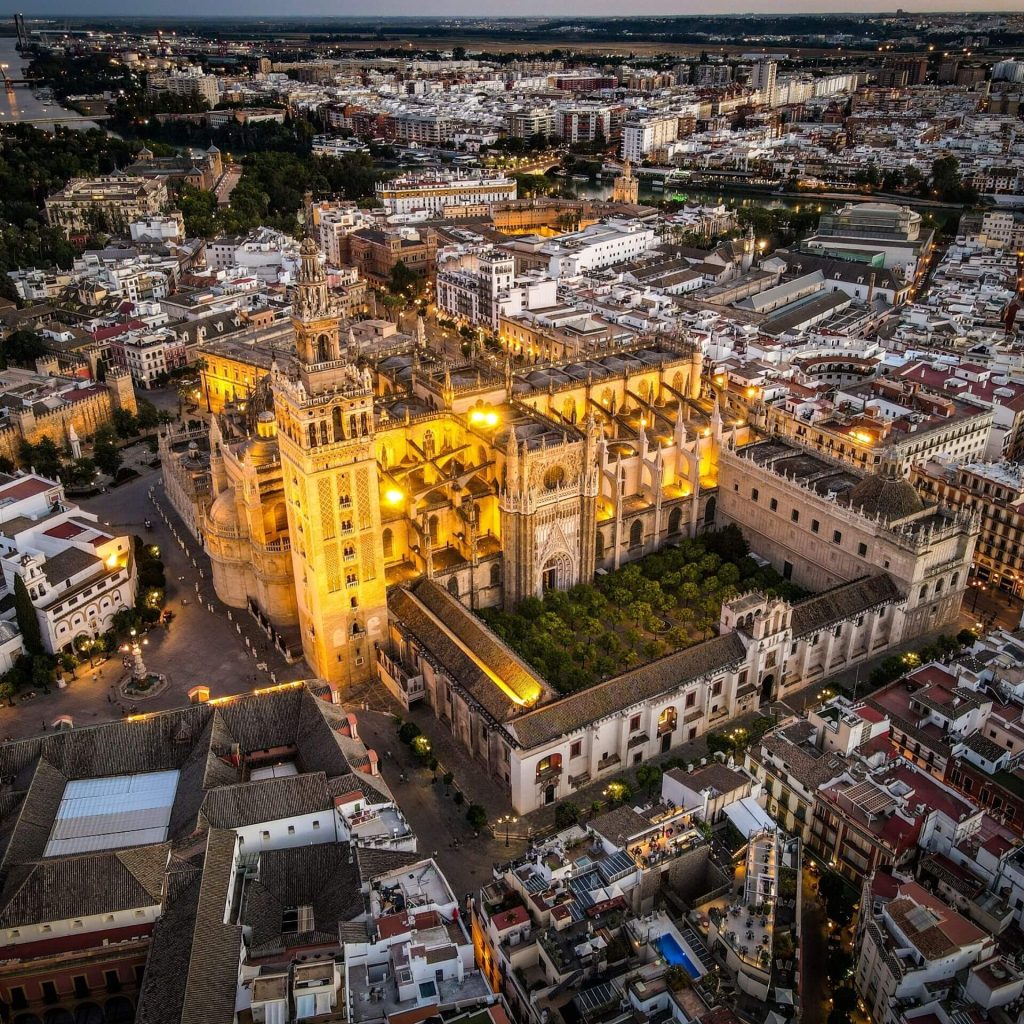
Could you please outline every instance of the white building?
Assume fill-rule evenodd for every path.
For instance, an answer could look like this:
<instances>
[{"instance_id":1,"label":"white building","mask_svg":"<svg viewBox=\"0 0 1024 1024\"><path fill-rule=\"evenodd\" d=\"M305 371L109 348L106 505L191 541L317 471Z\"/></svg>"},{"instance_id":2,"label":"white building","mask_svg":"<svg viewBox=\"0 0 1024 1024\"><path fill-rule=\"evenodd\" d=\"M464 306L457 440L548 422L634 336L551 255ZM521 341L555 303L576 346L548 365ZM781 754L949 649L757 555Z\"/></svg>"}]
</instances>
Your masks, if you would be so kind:
<instances>
[{"instance_id":1,"label":"white building","mask_svg":"<svg viewBox=\"0 0 1024 1024\"><path fill-rule=\"evenodd\" d=\"M880 873L866 884L862 907L872 909L870 914L862 912L857 944L856 988L874 1024L893 1024L908 1019L903 1016L909 1006L925 1006L953 992L957 985L956 976L989 959L994 952L994 938L952 909L916 882L904 881Z\"/></svg>"},{"instance_id":2,"label":"white building","mask_svg":"<svg viewBox=\"0 0 1024 1024\"><path fill-rule=\"evenodd\" d=\"M134 606L136 597L136 569L129 536L110 534L98 526L96 517L66 500L62 484L34 475L0 477L0 566L3 576L0 595L14 594L16 576L21 576L35 608L44 647L52 653L70 649L78 636L96 637L110 629L116 612ZM14 608L3 616L13 622Z\"/></svg>"},{"instance_id":3,"label":"white building","mask_svg":"<svg viewBox=\"0 0 1024 1024\"><path fill-rule=\"evenodd\" d=\"M453 318L473 324L484 324L497 332L502 301L508 296L513 284L514 274L514 258L510 253L493 248L482 251L461 252L447 258L439 258L436 285L436 299L438 308Z\"/></svg>"},{"instance_id":4,"label":"white building","mask_svg":"<svg viewBox=\"0 0 1024 1024\"><path fill-rule=\"evenodd\" d=\"M623 159L638 163L677 138L678 134L678 117L673 113L646 117L633 121L628 121L623 127L621 154Z\"/></svg>"},{"instance_id":5,"label":"white building","mask_svg":"<svg viewBox=\"0 0 1024 1024\"><path fill-rule=\"evenodd\" d=\"M518 194L516 182L500 173L464 172L439 171L415 173L377 184L375 190L378 201L390 214L409 214L424 211L431 214L443 214L446 207L482 204L514 200Z\"/></svg>"},{"instance_id":6,"label":"white building","mask_svg":"<svg viewBox=\"0 0 1024 1024\"><path fill-rule=\"evenodd\" d=\"M560 236L541 247L540 252L549 257L549 273L555 278L576 276L586 271L610 266L636 258L657 245L656 231L641 221L610 219L575 232Z\"/></svg>"}]
</instances>

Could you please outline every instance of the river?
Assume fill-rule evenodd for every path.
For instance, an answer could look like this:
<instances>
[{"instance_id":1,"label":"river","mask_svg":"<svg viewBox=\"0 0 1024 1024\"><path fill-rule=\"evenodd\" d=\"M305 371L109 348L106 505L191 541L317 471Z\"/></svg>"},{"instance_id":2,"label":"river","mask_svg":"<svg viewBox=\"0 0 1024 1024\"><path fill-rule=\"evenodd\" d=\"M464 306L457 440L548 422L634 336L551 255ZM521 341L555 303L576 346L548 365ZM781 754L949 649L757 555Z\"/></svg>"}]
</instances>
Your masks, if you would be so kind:
<instances>
[{"instance_id":1,"label":"river","mask_svg":"<svg viewBox=\"0 0 1024 1024\"><path fill-rule=\"evenodd\" d=\"M675 186L665 190L651 188L649 179L640 178L639 197L640 202L657 203L669 198L685 196L688 201L705 205L716 205L722 203L737 208L744 207L785 208L797 210L813 207L820 208L820 212L828 211L841 204L835 201L804 199L767 194L736 191L713 191L690 188L685 185ZM577 181L571 178L557 179L559 189L570 192L582 198L607 199L611 197L612 185L610 181L597 183Z\"/></svg>"},{"instance_id":2,"label":"river","mask_svg":"<svg viewBox=\"0 0 1024 1024\"><path fill-rule=\"evenodd\" d=\"M101 127L93 120L81 120L75 111L69 110L50 100L42 98L46 93L26 85L9 86L0 97L0 124L19 122L30 122L40 129L52 131L55 125L64 125L80 131ZM0 61L6 68L7 75L13 79L23 78L29 61L17 50L15 37L0 37ZM63 120L62 115L67 115L77 120Z\"/></svg>"}]
</instances>

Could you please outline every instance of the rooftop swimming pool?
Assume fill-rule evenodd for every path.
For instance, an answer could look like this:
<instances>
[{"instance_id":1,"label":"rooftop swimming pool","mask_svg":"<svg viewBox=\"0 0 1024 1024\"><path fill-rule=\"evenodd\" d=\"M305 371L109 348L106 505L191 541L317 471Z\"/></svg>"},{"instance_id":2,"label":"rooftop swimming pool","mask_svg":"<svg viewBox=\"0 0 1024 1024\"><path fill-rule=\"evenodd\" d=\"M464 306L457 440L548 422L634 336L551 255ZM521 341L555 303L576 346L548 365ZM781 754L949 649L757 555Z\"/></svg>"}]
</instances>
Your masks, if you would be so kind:
<instances>
[{"instance_id":1,"label":"rooftop swimming pool","mask_svg":"<svg viewBox=\"0 0 1024 1024\"><path fill-rule=\"evenodd\" d=\"M701 972L671 933L665 933L654 939L654 944L669 965L682 965L694 981L701 977Z\"/></svg>"}]
</instances>

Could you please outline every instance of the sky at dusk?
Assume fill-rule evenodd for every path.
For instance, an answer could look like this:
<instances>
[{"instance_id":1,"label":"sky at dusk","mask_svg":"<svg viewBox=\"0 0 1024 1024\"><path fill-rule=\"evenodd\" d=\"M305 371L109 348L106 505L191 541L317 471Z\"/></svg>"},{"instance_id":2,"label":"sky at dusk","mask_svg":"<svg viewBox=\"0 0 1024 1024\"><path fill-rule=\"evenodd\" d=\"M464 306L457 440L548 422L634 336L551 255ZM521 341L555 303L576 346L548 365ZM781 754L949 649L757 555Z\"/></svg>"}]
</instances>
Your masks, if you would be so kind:
<instances>
[{"instance_id":1,"label":"sky at dusk","mask_svg":"<svg viewBox=\"0 0 1024 1024\"><path fill-rule=\"evenodd\" d=\"M131 15L180 17L203 16L305 16L322 17L410 15L423 16L469 15L574 16L728 13L818 13L895 11L898 6L907 11L1021 11L1021 0L905 0L901 3L890 0L840 0L835 5L818 0L776 0L760 3L741 0L635 0L625 5L619 0L485 0L376 0L372 3L345 0L294 0L286 5L277 0L202 0L178 0L174 4L163 0L27 0L13 3L0 1L0 14L20 11L29 17L58 15L75 16Z\"/></svg>"}]
</instances>

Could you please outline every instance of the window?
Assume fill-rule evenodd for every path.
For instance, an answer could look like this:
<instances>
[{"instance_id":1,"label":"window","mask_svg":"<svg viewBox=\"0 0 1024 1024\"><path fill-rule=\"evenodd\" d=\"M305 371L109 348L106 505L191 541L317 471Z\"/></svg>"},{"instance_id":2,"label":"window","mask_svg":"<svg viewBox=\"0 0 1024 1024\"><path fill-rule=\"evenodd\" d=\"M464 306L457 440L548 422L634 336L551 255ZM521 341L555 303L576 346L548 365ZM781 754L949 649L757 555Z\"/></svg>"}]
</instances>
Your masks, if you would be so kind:
<instances>
[{"instance_id":1,"label":"window","mask_svg":"<svg viewBox=\"0 0 1024 1024\"><path fill-rule=\"evenodd\" d=\"M313 830L319 830L320 826L320 824L319 820L315 820L312 822L312 826Z\"/></svg>"},{"instance_id":2,"label":"window","mask_svg":"<svg viewBox=\"0 0 1024 1024\"><path fill-rule=\"evenodd\" d=\"M119 976L117 970L104 970L104 981L107 993L115 993L120 991L121 986Z\"/></svg>"},{"instance_id":3,"label":"window","mask_svg":"<svg viewBox=\"0 0 1024 1024\"><path fill-rule=\"evenodd\" d=\"M858 544L858 555L862 557L867 555L867 544L862 542Z\"/></svg>"},{"instance_id":4,"label":"window","mask_svg":"<svg viewBox=\"0 0 1024 1024\"><path fill-rule=\"evenodd\" d=\"M28 1005L23 986L12 986L10 990L11 1005L12 1009L24 1009Z\"/></svg>"},{"instance_id":5,"label":"window","mask_svg":"<svg viewBox=\"0 0 1024 1024\"><path fill-rule=\"evenodd\" d=\"M773 498L769 502L770 511L777 511L778 503L777 499Z\"/></svg>"},{"instance_id":6,"label":"window","mask_svg":"<svg viewBox=\"0 0 1024 1024\"><path fill-rule=\"evenodd\" d=\"M820 528L820 524L818 520L814 519L811 523L811 533L817 534Z\"/></svg>"},{"instance_id":7,"label":"window","mask_svg":"<svg viewBox=\"0 0 1024 1024\"><path fill-rule=\"evenodd\" d=\"M54 982L50 981L44 981L41 983L42 997L44 1002L49 1003L53 1003L58 1001L59 995Z\"/></svg>"},{"instance_id":8,"label":"window","mask_svg":"<svg viewBox=\"0 0 1024 1024\"><path fill-rule=\"evenodd\" d=\"M841 531L835 530L833 533L833 543L840 544L842 540L842 535Z\"/></svg>"},{"instance_id":9,"label":"window","mask_svg":"<svg viewBox=\"0 0 1024 1024\"><path fill-rule=\"evenodd\" d=\"M270 834L269 830L261 830L261 837L263 841L268 841L270 838Z\"/></svg>"},{"instance_id":10,"label":"window","mask_svg":"<svg viewBox=\"0 0 1024 1024\"><path fill-rule=\"evenodd\" d=\"M295 826L290 824L287 828L287 832L290 836L295 834Z\"/></svg>"},{"instance_id":11,"label":"window","mask_svg":"<svg viewBox=\"0 0 1024 1024\"><path fill-rule=\"evenodd\" d=\"M696 700L696 692L690 692L686 694L684 707L691 708L695 706Z\"/></svg>"},{"instance_id":12,"label":"window","mask_svg":"<svg viewBox=\"0 0 1024 1024\"><path fill-rule=\"evenodd\" d=\"M638 731L640 727L641 717L640 715L634 715L630 720L630 725L629 727L631 732Z\"/></svg>"},{"instance_id":13,"label":"window","mask_svg":"<svg viewBox=\"0 0 1024 1024\"><path fill-rule=\"evenodd\" d=\"M783 575L784 579L788 580L792 579L793 567L792 563L787 560L783 564Z\"/></svg>"},{"instance_id":14,"label":"window","mask_svg":"<svg viewBox=\"0 0 1024 1024\"><path fill-rule=\"evenodd\" d=\"M73 979L73 990L75 996L81 998L89 996L90 992L86 977L84 976L75 976Z\"/></svg>"},{"instance_id":15,"label":"window","mask_svg":"<svg viewBox=\"0 0 1024 1024\"><path fill-rule=\"evenodd\" d=\"M791 521L795 523L799 522L799 510L795 509L791 509Z\"/></svg>"},{"instance_id":16,"label":"window","mask_svg":"<svg viewBox=\"0 0 1024 1024\"><path fill-rule=\"evenodd\" d=\"M582 740L576 740L571 743L570 750L570 758L575 758L581 756L582 750Z\"/></svg>"},{"instance_id":17,"label":"window","mask_svg":"<svg viewBox=\"0 0 1024 1024\"><path fill-rule=\"evenodd\" d=\"M756 503L759 499L759 490L756 488L752 488L751 493L751 499Z\"/></svg>"},{"instance_id":18,"label":"window","mask_svg":"<svg viewBox=\"0 0 1024 1024\"><path fill-rule=\"evenodd\" d=\"M712 684L711 691L711 697L717 697L721 695L723 691L723 682L719 680Z\"/></svg>"}]
</instances>

